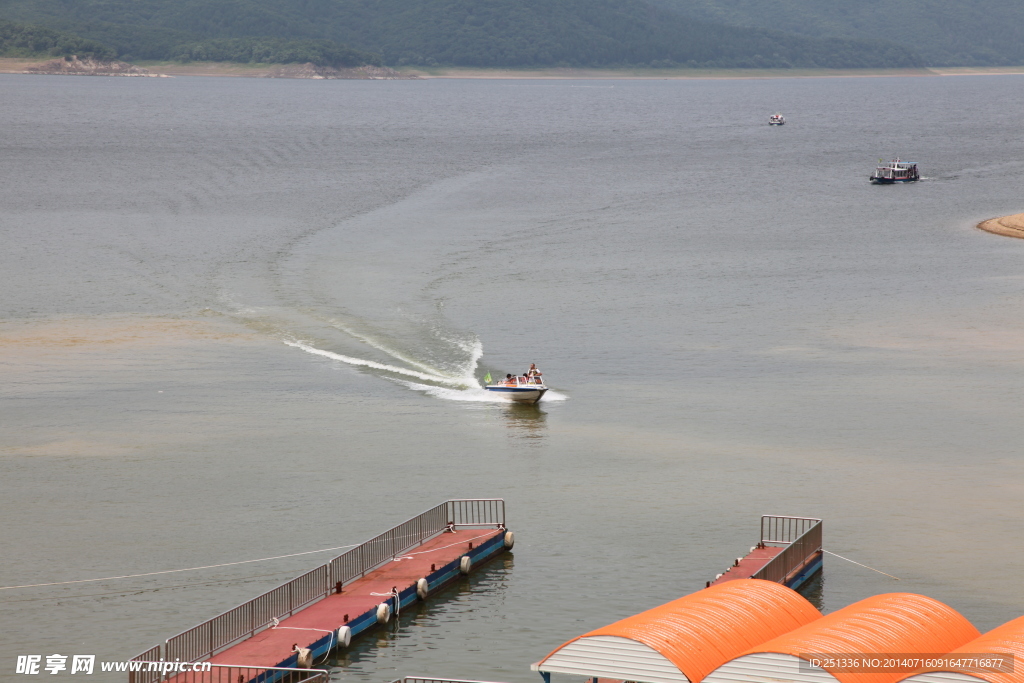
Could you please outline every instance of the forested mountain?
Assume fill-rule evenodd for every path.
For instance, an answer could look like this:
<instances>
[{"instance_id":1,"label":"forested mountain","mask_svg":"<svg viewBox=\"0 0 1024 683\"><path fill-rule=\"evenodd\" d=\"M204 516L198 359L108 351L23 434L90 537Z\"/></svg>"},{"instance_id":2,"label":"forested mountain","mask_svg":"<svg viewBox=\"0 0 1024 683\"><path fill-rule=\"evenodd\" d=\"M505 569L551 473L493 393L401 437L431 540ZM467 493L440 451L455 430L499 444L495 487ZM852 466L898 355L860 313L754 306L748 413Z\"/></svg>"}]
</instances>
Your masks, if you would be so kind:
<instances>
[{"instance_id":1,"label":"forested mountain","mask_svg":"<svg viewBox=\"0 0 1024 683\"><path fill-rule=\"evenodd\" d=\"M317 41L321 51L343 54L346 46L379 55L385 64L454 65L500 67L553 65L598 66L628 65L734 67L906 67L923 63L915 52L895 43L802 36L771 29L729 26L719 22L693 19L667 6L656 6L648 0L0 0L0 17L68 31L113 47L122 59L208 58L212 55L235 54L241 61L301 49L294 41ZM373 59L352 51L349 58Z\"/></svg>"},{"instance_id":2,"label":"forested mountain","mask_svg":"<svg viewBox=\"0 0 1024 683\"><path fill-rule=\"evenodd\" d=\"M381 63L379 55L356 50L335 42L326 40L259 37L204 39L188 33L127 26L105 26L97 32L102 41L87 39L70 32L0 19L0 57L79 56L104 60L119 57L125 60L135 59L137 54L153 58L186 61L211 61L253 63L312 63L323 66L356 66ZM55 22L74 27L73 23Z\"/></svg>"},{"instance_id":3,"label":"forested mountain","mask_svg":"<svg viewBox=\"0 0 1024 683\"><path fill-rule=\"evenodd\" d=\"M72 34L36 26L21 24L0 19L0 56L13 57L38 56L60 56L72 54L99 59L112 59L115 55L115 50L96 41L88 40Z\"/></svg>"},{"instance_id":4,"label":"forested mountain","mask_svg":"<svg viewBox=\"0 0 1024 683\"><path fill-rule=\"evenodd\" d=\"M821 38L876 39L907 46L922 56L929 66L1024 65L1024 0L920 0L878 3L843 0L673 0L652 0L662 6L671 8L686 16L730 25L765 28Z\"/></svg>"}]
</instances>

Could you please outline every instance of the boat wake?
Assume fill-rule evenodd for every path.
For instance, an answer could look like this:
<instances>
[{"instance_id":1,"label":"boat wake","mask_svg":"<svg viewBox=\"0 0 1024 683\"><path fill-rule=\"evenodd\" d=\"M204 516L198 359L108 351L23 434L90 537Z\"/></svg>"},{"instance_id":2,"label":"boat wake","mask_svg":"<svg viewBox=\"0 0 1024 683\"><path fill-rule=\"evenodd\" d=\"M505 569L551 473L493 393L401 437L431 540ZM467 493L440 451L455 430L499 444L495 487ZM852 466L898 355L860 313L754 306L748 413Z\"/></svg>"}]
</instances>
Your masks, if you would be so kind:
<instances>
[{"instance_id":1,"label":"boat wake","mask_svg":"<svg viewBox=\"0 0 1024 683\"><path fill-rule=\"evenodd\" d=\"M482 346L477 342L466 350L471 352L469 365L466 374L456 376L444 374L421 362L411 362L404 358L400 359L415 365L419 370L399 366L346 355L318 348L304 341L284 339L285 344L309 353L352 365L381 371L384 378L411 389L440 399L464 402L497 403L509 403L506 398L484 389L474 376L478 361L482 353ZM565 401L567 396L549 389L545 396L545 401ZM374 343L374 348L388 353L392 353L382 345ZM415 378L433 384L427 384L402 378L402 376Z\"/></svg>"},{"instance_id":2,"label":"boat wake","mask_svg":"<svg viewBox=\"0 0 1024 683\"><path fill-rule=\"evenodd\" d=\"M426 381L435 382L461 388L466 388L473 385L480 387L472 375L454 377L441 374L437 372L425 372L365 359L357 358L317 348L303 341L285 339L284 343L312 354L325 357L352 365L366 367L386 372L418 378ZM428 367L420 363L416 364L422 368ZM475 361L473 365L475 370Z\"/></svg>"},{"instance_id":3,"label":"boat wake","mask_svg":"<svg viewBox=\"0 0 1024 683\"><path fill-rule=\"evenodd\" d=\"M224 308L218 311L241 321L252 329L276 338L286 345L306 353L367 370L374 375L435 398L452 401L486 403L507 403L507 398L486 390L476 375L484 371L478 366L484 352L482 342L473 334L454 330L440 319L406 316L402 325L380 325L346 315L319 315L313 310L244 307L232 298L223 296ZM566 396L549 390L545 396L545 402L566 400ZM329 345L337 350L322 348Z\"/></svg>"}]
</instances>

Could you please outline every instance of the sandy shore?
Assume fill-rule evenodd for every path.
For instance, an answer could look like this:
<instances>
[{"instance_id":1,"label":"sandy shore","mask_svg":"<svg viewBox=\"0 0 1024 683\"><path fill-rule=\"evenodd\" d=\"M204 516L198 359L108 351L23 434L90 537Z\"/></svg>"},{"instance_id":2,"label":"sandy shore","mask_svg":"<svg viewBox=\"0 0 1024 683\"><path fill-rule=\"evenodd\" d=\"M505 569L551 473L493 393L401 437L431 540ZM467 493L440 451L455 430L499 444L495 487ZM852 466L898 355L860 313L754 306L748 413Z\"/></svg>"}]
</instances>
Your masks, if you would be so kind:
<instances>
[{"instance_id":1,"label":"sandy shore","mask_svg":"<svg viewBox=\"0 0 1024 683\"><path fill-rule=\"evenodd\" d=\"M978 228L995 234L1011 237L1024 238L1024 213L990 219L982 222L977 225Z\"/></svg>"},{"instance_id":2,"label":"sandy shore","mask_svg":"<svg viewBox=\"0 0 1024 683\"><path fill-rule=\"evenodd\" d=\"M1015 67L934 67L930 69L939 75L946 76L971 75L1015 75L1024 74L1024 66L1017 66Z\"/></svg>"},{"instance_id":3,"label":"sandy shore","mask_svg":"<svg viewBox=\"0 0 1024 683\"><path fill-rule=\"evenodd\" d=\"M986 68L960 67L905 69L658 69L645 68L623 69L543 68L533 69L494 69L451 67L424 68L402 67L395 70L405 77L459 79L735 79L916 76L996 75L1024 74L1023 66ZM283 65L206 62L182 63L143 61L136 63L154 74L177 76L247 77L281 77ZM24 73L27 69L45 63L47 59L0 58L0 73Z\"/></svg>"}]
</instances>

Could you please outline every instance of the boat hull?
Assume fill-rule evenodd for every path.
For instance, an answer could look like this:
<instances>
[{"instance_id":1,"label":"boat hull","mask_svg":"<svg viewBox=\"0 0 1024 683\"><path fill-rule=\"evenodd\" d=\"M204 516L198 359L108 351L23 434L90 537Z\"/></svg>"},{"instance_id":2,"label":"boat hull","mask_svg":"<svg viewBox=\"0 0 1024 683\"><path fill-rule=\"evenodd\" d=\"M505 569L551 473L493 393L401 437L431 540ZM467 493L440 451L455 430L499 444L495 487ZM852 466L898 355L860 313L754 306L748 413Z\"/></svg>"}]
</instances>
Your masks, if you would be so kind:
<instances>
[{"instance_id":1,"label":"boat hull","mask_svg":"<svg viewBox=\"0 0 1024 683\"><path fill-rule=\"evenodd\" d=\"M485 387L487 391L492 392L505 399L513 402L534 404L538 402L547 390L547 387L512 387L497 385L489 385Z\"/></svg>"},{"instance_id":2,"label":"boat hull","mask_svg":"<svg viewBox=\"0 0 1024 683\"><path fill-rule=\"evenodd\" d=\"M879 178L872 175L869 179L871 183L876 184L891 184L900 183L915 182L920 179L918 178L893 179L887 178Z\"/></svg>"}]
</instances>

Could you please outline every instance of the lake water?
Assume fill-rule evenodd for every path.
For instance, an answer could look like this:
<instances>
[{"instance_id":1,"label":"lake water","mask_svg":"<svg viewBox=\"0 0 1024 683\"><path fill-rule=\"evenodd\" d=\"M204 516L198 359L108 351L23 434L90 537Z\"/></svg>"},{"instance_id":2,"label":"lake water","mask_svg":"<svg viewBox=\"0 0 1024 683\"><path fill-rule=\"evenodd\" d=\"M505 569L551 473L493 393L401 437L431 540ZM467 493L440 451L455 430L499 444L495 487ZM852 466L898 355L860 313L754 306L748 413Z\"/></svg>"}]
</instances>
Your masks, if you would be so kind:
<instances>
[{"instance_id":1,"label":"lake water","mask_svg":"<svg viewBox=\"0 0 1024 683\"><path fill-rule=\"evenodd\" d=\"M570 637L700 588L756 542L761 513L824 517L826 549L899 577L899 581L828 556L817 600L828 611L883 591L920 592L953 605L983 631L1021 615L1024 406L1024 242L976 231L978 220L1024 210L1024 76L646 81L305 81L207 78L133 79L0 75L0 488L0 586L54 582L222 563L357 543L449 497L504 497L516 552L356 646L336 671L339 679L383 683L406 673L536 683L528 665ZM15 654L97 654L102 659L125 659L328 558L329 554L135 580L0 591L0 678L12 676ZM521 372L536 361L553 390L537 409L493 403L475 383L487 373ZM878 159L897 155L920 162L923 182L878 188L866 182ZM787 126L766 125L775 110L785 113Z\"/></svg>"}]
</instances>

